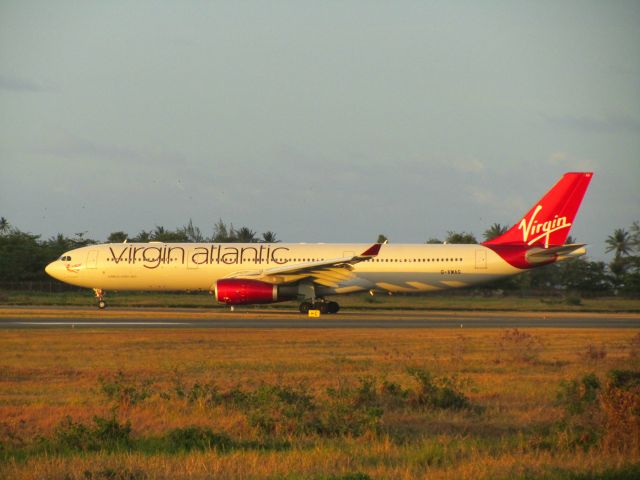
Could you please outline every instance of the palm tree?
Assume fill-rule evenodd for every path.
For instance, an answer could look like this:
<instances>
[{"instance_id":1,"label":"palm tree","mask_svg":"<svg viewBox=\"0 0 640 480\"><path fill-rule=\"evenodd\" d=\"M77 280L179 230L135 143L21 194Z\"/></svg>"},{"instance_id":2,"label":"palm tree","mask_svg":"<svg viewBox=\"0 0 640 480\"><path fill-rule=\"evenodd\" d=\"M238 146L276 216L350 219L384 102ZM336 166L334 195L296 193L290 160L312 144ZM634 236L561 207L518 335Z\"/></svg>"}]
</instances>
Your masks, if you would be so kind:
<instances>
[{"instance_id":1,"label":"palm tree","mask_svg":"<svg viewBox=\"0 0 640 480\"><path fill-rule=\"evenodd\" d=\"M232 223L229 228L222 219L218 219L220 220L214 225L214 231L212 236L211 241L220 243L232 241L235 234Z\"/></svg>"},{"instance_id":2,"label":"palm tree","mask_svg":"<svg viewBox=\"0 0 640 480\"><path fill-rule=\"evenodd\" d=\"M631 234L631 243L636 252L640 253L640 221L634 221L631 227L630 226Z\"/></svg>"},{"instance_id":3,"label":"palm tree","mask_svg":"<svg viewBox=\"0 0 640 480\"><path fill-rule=\"evenodd\" d=\"M262 242L265 243L277 243L281 241L277 238L277 234L271 231L267 231L262 234Z\"/></svg>"},{"instance_id":4,"label":"palm tree","mask_svg":"<svg viewBox=\"0 0 640 480\"><path fill-rule=\"evenodd\" d=\"M110 233L110 234L107 239L107 242L112 243L121 243L126 241L128 237L127 233L123 231L117 231Z\"/></svg>"},{"instance_id":5,"label":"palm tree","mask_svg":"<svg viewBox=\"0 0 640 480\"><path fill-rule=\"evenodd\" d=\"M8 221L5 217L0 217L0 234L4 234L8 232L9 231L10 225Z\"/></svg>"},{"instance_id":6,"label":"palm tree","mask_svg":"<svg viewBox=\"0 0 640 480\"><path fill-rule=\"evenodd\" d=\"M608 236L605 243L607 244L606 254L613 251L614 253L615 260L619 260L623 255L626 256L630 254L631 250L631 239L629 233L623 228L619 228L615 230L613 234Z\"/></svg>"},{"instance_id":7,"label":"palm tree","mask_svg":"<svg viewBox=\"0 0 640 480\"><path fill-rule=\"evenodd\" d=\"M502 235L510 229L507 225L503 225L499 223L493 223L483 234L484 240L489 241Z\"/></svg>"},{"instance_id":8,"label":"palm tree","mask_svg":"<svg viewBox=\"0 0 640 480\"><path fill-rule=\"evenodd\" d=\"M152 238L155 240L159 240L163 238L166 234L167 233L166 229L162 226L156 226L155 229L152 234Z\"/></svg>"},{"instance_id":9,"label":"palm tree","mask_svg":"<svg viewBox=\"0 0 640 480\"><path fill-rule=\"evenodd\" d=\"M198 243L204 241L204 237L199 227L193 225L192 219L191 218L186 226L182 227L181 231L185 234L189 242Z\"/></svg>"},{"instance_id":10,"label":"palm tree","mask_svg":"<svg viewBox=\"0 0 640 480\"><path fill-rule=\"evenodd\" d=\"M236 241L240 243L253 243L257 241L255 237L256 233L250 229L246 227L241 227L236 233Z\"/></svg>"},{"instance_id":11,"label":"palm tree","mask_svg":"<svg viewBox=\"0 0 640 480\"><path fill-rule=\"evenodd\" d=\"M448 231L445 243L450 244L476 244L478 243L475 237L472 233L462 232Z\"/></svg>"}]
</instances>

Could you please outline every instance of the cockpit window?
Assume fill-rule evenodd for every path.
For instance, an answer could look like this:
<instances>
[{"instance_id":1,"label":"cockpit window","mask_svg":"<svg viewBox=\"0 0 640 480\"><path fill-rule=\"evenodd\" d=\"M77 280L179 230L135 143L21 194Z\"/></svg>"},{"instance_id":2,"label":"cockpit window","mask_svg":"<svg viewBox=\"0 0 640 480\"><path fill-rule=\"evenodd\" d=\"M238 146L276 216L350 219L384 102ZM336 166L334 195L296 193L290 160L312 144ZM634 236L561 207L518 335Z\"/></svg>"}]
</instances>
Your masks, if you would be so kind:
<instances>
[{"instance_id":1,"label":"cockpit window","mask_svg":"<svg viewBox=\"0 0 640 480\"><path fill-rule=\"evenodd\" d=\"M71 257L69 256L63 256L59 259L62 261L71 261Z\"/></svg>"}]
</instances>

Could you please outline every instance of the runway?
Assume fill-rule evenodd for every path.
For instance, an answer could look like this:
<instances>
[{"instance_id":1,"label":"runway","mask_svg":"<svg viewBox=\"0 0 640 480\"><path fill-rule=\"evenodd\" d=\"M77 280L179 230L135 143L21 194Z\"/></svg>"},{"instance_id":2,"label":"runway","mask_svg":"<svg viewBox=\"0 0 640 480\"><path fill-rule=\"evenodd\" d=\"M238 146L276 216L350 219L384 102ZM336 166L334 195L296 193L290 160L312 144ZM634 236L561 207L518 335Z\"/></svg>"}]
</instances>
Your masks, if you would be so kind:
<instances>
[{"instance_id":1,"label":"runway","mask_svg":"<svg viewBox=\"0 0 640 480\"><path fill-rule=\"evenodd\" d=\"M292 310L260 309L248 309L231 312L225 310L154 308L114 308L102 311L94 308L64 307L0 307L0 329L57 328L127 329L144 328L251 329L353 329L374 328L378 329L457 328L640 328L640 314L628 313L502 312L432 311L347 311L334 315L324 315L320 318L309 318Z\"/></svg>"}]
</instances>

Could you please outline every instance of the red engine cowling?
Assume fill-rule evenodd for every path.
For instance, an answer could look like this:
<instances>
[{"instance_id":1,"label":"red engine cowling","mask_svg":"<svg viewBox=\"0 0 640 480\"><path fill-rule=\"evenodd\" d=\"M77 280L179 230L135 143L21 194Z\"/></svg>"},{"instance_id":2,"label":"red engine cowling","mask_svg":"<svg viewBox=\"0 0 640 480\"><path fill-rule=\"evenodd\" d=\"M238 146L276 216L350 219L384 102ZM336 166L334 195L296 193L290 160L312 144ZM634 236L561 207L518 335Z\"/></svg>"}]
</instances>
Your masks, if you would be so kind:
<instances>
[{"instance_id":1,"label":"red engine cowling","mask_svg":"<svg viewBox=\"0 0 640 480\"><path fill-rule=\"evenodd\" d=\"M230 305L236 305L259 304L272 303L282 300L278 298L278 286L261 281L244 279L224 279L216 282L215 289L215 297L218 302L224 303Z\"/></svg>"}]
</instances>

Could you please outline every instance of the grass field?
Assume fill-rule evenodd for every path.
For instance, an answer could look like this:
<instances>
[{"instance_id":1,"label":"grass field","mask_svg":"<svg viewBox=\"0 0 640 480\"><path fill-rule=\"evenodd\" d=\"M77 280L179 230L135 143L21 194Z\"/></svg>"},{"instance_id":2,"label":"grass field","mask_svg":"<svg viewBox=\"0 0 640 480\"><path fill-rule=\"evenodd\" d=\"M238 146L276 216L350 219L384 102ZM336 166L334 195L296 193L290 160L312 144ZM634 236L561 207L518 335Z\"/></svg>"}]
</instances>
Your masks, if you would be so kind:
<instances>
[{"instance_id":1,"label":"grass field","mask_svg":"<svg viewBox=\"0 0 640 480\"><path fill-rule=\"evenodd\" d=\"M283 478L343 479L390 478L554 478L571 479L640 477L640 331L607 329L449 330L371 330L6 330L0 341L0 477L15 479Z\"/></svg>"},{"instance_id":2,"label":"grass field","mask_svg":"<svg viewBox=\"0 0 640 480\"><path fill-rule=\"evenodd\" d=\"M355 294L333 297L344 309L365 310L377 309L382 310L422 310L426 309L443 310L531 311L618 312L640 312L640 298L609 297L597 298L582 298L571 295L552 297L522 297L515 295L503 296L465 295L384 295ZM214 300L212 296L204 292L188 294L181 293L128 292L108 292L107 301L110 307L166 307L227 308ZM93 294L90 290L75 292L54 293L15 291L0 291L0 305L44 305L91 306L96 304ZM298 309L298 302L285 302L272 305L276 308ZM269 308L268 304L258 308Z\"/></svg>"}]
</instances>

